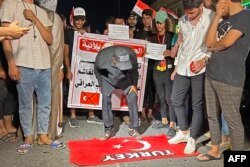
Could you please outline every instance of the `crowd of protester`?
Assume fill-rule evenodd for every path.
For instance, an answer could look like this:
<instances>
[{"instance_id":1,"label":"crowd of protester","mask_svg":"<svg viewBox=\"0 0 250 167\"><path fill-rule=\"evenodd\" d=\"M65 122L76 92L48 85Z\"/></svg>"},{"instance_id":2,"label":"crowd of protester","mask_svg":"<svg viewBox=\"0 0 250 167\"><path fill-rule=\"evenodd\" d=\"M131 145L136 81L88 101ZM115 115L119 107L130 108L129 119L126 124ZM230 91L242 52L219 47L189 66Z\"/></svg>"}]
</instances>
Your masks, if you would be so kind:
<instances>
[{"instance_id":1,"label":"crowd of protester","mask_svg":"<svg viewBox=\"0 0 250 167\"><path fill-rule=\"evenodd\" d=\"M197 148L197 139L209 129L211 136L211 143L207 144L212 147L205 155L201 154L197 157L199 161L207 161L221 158L220 147L231 145L231 150L244 150L244 129L239 111L245 78L245 61L250 49L250 25L248 19L250 12L243 9L239 0L219 0L215 6L208 0L182 0L184 15L178 20L174 20L165 11L159 10L154 17L152 9L143 9L141 18L134 12L128 12L127 19L111 16L106 19L106 26L103 35L109 35L108 24L129 25L129 38L139 39L158 44L165 44L167 49L163 52L164 60L158 60L148 59L148 64L143 108L138 121L148 121L153 129L165 128L169 144L187 143L184 150L184 154L193 154ZM80 127L75 108L64 108L61 99L67 97L61 93L62 82L64 91L67 94L72 76L71 66L74 37L75 32L82 34L86 33L101 33L94 29L88 21L87 14L81 6L74 9L72 26L68 26L66 18L32 0L20 0L4 2L0 0L1 10L1 20L0 35L4 51L1 55L0 68L0 140L4 142L16 142L22 140L17 134L19 124L12 122L19 122L23 133L23 143L16 150L16 154L27 154L32 147L35 141L40 145L48 145L53 149L62 149L66 146L58 140L62 135L57 133L57 118L63 123L63 110L69 110L70 115L68 121L71 128L76 128ZM103 124L103 120L97 116L94 110L88 110L87 123ZM120 112L126 124L131 125L130 120L126 112ZM142 139L136 128L131 135L138 139ZM176 25L169 24L178 21L178 32L172 30ZM108 136L102 136L101 140L106 140L114 135L109 133ZM160 120L155 117L156 111L160 114ZM19 118L15 119L14 114L18 111Z\"/></svg>"}]
</instances>

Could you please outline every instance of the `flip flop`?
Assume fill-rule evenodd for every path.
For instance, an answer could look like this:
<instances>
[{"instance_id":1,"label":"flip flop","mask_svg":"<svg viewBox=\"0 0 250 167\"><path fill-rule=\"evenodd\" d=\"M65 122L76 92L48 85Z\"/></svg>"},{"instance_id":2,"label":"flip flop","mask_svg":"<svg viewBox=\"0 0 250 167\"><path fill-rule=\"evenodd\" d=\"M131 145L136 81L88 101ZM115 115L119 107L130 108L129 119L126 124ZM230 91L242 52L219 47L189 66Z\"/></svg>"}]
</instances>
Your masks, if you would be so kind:
<instances>
[{"instance_id":1,"label":"flip flop","mask_svg":"<svg viewBox=\"0 0 250 167\"><path fill-rule=\"evenodd\" d=\"M4 142L10 143L14 143L20 141L20 138L18 138L16 132L12 132L10 133L9 133L1 137L0 140Z\"/></svg>"},{"instance_id":2,"label":"flip flop","mask_svg":"<svg viewBox=\"0 0 250 167\"><path fill-rule=\"evenodd\" d=\"M21 154L19 155L27 154L30 150L33 145L31 144L23 144L19 146L16 150L16 154Z\"/></svg>"},{"instance_id":3,"label":"flip flop","mask_svg":"<svg viewBox=\"0 0 250 167\"><path fill-rule=\"evenodd\" d=\"M66 146L61 142L57 140L55 140L50 143L52 144L47 144L39 143L38 141L38 145L41 146L50 147L52 149L64 149Z\"/></svg>"},{"instance_id":4,"label":"flip flop","mask_svg":"<svg viewBox=\"0 0 250 167\"><path fill-rule=\"evenodd\" d=\"M56 140L52 141L52 142L49 146L51 147L49 148L56 149L64 149L66 146L61 142L57 140Z\"/></svg>"},{"instance_id":5,"label":"flip flop","mask_svg":"<svg viewBox=\"0 0 250 167\"><path fill-rule=\"evenodd\" d=\"M218 160L222 159L221 155L220 157L215 157L209 154L201 154L197 156L197 160L201 162L211 161L214 160ZM199 158L200 156L205 157L209 158L207 159L201 159Z\"/></svg>"}]
</instances>

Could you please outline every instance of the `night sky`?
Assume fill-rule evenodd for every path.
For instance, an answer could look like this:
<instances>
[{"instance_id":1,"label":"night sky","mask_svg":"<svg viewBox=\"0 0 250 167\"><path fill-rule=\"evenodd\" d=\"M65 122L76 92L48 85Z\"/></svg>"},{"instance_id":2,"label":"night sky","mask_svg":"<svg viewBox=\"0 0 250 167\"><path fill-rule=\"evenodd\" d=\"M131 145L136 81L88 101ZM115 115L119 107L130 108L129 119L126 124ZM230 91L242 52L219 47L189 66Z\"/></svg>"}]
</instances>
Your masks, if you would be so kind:
<instances>
[{"instance_id":1,"label":"night sky","mask_svg":"<svg viewBox=\"0 0 250 167\"><path fill-rule=\"evenodd\" d=\"M86 13L86 17L88 21L91 25L95 27L102 32L105 26L105 21L108 16L119 16L119 15L125 18L129 15L129 13L133 8L137 0L58 0L58 4L57 11L59 14L63 14L67 19L69 22L69 15L71 10L73 6L76 7L81 7L85 9ZM120 3L120 9L119 6L119 1Z\"/></svg>"}]
</instances>

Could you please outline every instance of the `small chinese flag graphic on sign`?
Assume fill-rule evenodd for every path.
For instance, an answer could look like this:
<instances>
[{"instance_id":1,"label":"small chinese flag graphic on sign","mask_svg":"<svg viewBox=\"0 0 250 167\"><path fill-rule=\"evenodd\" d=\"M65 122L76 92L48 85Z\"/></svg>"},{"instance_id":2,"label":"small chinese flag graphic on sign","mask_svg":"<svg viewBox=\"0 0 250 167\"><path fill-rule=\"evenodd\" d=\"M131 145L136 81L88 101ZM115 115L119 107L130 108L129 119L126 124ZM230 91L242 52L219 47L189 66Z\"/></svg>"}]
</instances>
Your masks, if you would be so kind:
<instances>
[{"instance_id":1,"label":"small chinese flag graphic on sign","mask_svg":"<svg viewBox=\"0 0 250 167\"><path fill-rule=\"evenodd\" d=\"M99 105L100 93L94 92L81 92L80 99L80 103L83 104L95 105Z\"/></svg>"},{"instance_id":2,"label":"small chinese flag graphic on sign","mask_svg":"<svg viewBox=\"0 0 250 167\"><path fill-rule=\"evenodd\" d=\"M127 100L125 95L122 95L121 97L120 106L123 107L127 107L128 105Z\"/></svg>"}]
</instances>

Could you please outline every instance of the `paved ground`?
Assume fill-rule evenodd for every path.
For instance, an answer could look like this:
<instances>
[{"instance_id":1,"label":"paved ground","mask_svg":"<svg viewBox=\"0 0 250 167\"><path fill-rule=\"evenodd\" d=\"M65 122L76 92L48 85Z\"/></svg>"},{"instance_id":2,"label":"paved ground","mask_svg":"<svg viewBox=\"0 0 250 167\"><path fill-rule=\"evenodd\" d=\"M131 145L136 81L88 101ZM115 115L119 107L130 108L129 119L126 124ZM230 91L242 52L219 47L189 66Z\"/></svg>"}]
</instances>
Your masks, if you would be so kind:
<instances>
[{"instance_id":1,"label":"paved ground","mask_svg":"<svg viewBox=\"0 0 250 167\"><path fill-rule=\"evenodd\" d=\"M15 149L20 143L13 144L1 143L0 146L0 166L3 167L65 167L76 166L69 163L69 153L68 148L61 150L51 150L50 148L39 146L35 144L30 152L26 155L16 155ZM126 163L110 165L105 165L105 167L162 167L166 166L171 167L199 167L203 166L210 167L223 167L223 160L214 161L206 162L199 162L193 157L191 158L169 159L146 160L144 161ZM70 128L67 122L64 135L64 136L61 140L66 143L68 140L81 139L90 139L94 137L99 136L103 133L103 125L94 124L90 124L86 122L86 117L82 116L78 119L80 119L80 128ZM153 130L147 122L143 122L140 131L143 135L155 135L165 133L166 130ZM119 129L116 136L128 136L127 131L127 126L123 123L122 123L118 117L115 117L115 121L116 125ZM203 153L208 149L200 143L199 151Z\"/></svg>"}]
</instances>

